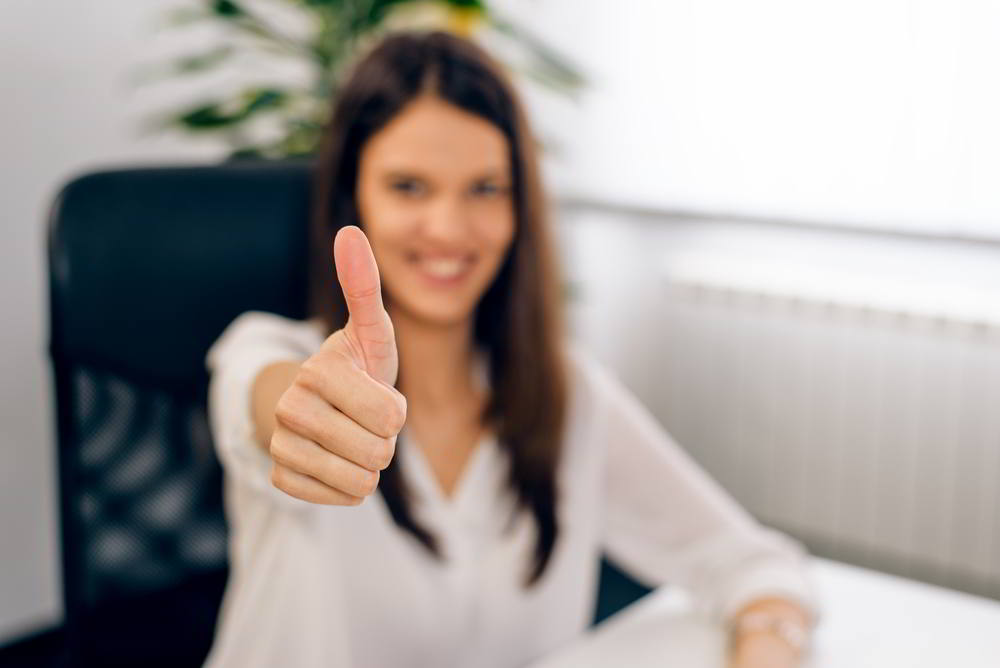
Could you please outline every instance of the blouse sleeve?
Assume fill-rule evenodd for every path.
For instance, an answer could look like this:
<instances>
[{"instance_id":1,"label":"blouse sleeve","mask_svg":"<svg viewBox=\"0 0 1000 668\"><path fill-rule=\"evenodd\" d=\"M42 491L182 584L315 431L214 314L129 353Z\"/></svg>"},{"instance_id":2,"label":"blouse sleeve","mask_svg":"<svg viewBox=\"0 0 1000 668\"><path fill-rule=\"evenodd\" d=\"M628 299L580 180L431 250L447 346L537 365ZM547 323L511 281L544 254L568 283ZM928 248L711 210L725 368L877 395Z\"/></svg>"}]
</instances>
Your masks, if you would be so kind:
<instances>
[{"instance_id":1,"label":"blouse sleeve","mask_svg":"<svg viewBox=\"0 0 1000 668\"><path fill-rule=\"evenodd\" d=\"M603 546L609 557L640 580L654 586L672 582L688 590L698 611L717 621L727 621L744 605L763 596L778 596L798 602L816 621L819 613L814 585L807 573L805 551L801 544L784 534L760 524L714 481L673 439L630 391L597 361L576 349L575 357L594 406L602 418L595 424L606 447L604 476L605 492Z\"/></svg>"},{"instance_id":2,"label":"blouse sleeve","mask_svg":"<svg viewBox=\"0 0 1000 668\"><path fill-rule=\"evenodd\" d=\"M299 321L263 311L247 311L233 320L207 352L205 362L210 375L208 390L208 418L215 448L229 483L240 485L269 498L281 506L290 509L307 508L310 504L287 494L273 486L270 480L271 460L267 452L256 442L251 407L251 388L257 374L267 365L282 360L302 361L318 350L323 340L319 329L310 321Z\"/></svg>"}]
</instances>

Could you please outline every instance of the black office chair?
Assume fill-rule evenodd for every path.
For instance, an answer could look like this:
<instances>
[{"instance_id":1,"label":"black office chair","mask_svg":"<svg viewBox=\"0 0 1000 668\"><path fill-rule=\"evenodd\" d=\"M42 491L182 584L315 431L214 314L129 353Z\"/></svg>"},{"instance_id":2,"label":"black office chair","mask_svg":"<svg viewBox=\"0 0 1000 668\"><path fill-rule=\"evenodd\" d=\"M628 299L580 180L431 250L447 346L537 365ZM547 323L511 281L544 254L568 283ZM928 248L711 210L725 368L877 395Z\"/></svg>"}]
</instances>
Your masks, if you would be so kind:
<instances>
[{"instance_id":1,"label":"black office chair","mask_svg":"<svg viewBox=\"0 0 1000 668\"><path fill-rule=\"evenodd\" d=\"M52 209L48 239L51 311L50 345L56 393L61 504L63 593L69 650L79 666L200 666L209 647L227 570L225 525L221 502L220 468L214 454L206 418L206 350L233 318L247 310L264 310L299 318L305 317L308 166L305 162L259 162L200 167L128 169L83 175L65 186Z\"/></svg>"},{"instance_id":2,"label":"black office chair","mask_svg":"<svg viewBox=\"0 0 1000 668\"><path fill-rule=\"evenodd\" d=\"M221 501L220 468L214 454L206 417L206 351L232 319L246 310L269 311L296 318L305 317L309 163L297 161L232 163L216 166L132 169L88 174L66 184L54 205L50 223L51 354L55 378L60 478L64 602L69 650L79 666L200 666L209 647L226 574L226 534ZM646 591L605 562L596 620L602 619Z\"/></svg>"}]
</instances>

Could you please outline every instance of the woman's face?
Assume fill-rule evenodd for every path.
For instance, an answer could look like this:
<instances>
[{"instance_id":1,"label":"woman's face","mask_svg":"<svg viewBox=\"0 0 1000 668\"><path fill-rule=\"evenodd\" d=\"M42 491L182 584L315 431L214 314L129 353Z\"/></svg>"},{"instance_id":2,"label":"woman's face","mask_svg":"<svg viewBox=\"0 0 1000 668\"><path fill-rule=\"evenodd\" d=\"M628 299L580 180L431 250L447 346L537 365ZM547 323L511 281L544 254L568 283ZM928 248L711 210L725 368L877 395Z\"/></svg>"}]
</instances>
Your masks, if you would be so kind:
<instances>
[{"instance_id":1,"label":"woman's face","mask_svg":"<svg viewBox=\"0 0 1000 668\"><path fill-rule=\"evenodd\" d=\"M457 324L471 317L478 301L496 275L512 241L515 227L510 161L506 137L494 124L430 94L415 98L365 144L360 155L356 197L362 225L372 245L392 312L404 311L407 316L432 324Z\"/></svg>"}]
</instances>

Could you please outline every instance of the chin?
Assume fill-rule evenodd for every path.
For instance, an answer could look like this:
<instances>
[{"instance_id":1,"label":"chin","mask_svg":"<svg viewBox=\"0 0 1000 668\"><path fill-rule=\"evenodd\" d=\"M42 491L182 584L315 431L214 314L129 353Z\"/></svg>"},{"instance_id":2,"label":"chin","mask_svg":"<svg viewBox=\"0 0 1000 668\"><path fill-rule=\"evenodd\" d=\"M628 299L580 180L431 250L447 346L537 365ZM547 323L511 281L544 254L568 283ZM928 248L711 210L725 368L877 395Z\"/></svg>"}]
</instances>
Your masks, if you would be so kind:
<instances>
[{"instance_id":1,"label":"chin","mask_svg":"<svg viewBox=\"0 0 1000 668\"><path fill-rule=\"evenodd\" d=\"M473 317L475 310L462 304L452 304L448 305L423 303L425 304L412 304L403 308L410 318L431 326L444 327L451 327L463 324Z\"/></svg>"}]
</instances>

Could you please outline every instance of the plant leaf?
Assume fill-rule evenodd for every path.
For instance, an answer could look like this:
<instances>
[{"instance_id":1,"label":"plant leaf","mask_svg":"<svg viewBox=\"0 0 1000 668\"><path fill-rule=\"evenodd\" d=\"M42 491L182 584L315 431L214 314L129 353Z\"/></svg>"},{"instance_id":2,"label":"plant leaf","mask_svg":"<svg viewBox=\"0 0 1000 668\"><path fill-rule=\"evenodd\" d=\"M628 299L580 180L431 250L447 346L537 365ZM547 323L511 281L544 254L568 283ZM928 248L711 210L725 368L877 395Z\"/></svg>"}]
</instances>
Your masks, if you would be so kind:
<instances>
[{"instance_id":1,"label":"plant leaf","mask_svg":"<svg viewBox=\"0 0 1000 668\"><path fill-rule=\"evenodd\" d=\"M227 101L205 103L182 112L172 119L168 119L167 123L194 131L204 131L234 126L242 122L255 113L278 107L284 103L289 95L284 91L272 88L244 90L237 105Z\"/></svg>"},{"instance_id":2,"label":"plant leaf","mask_svg":"<svg viewBox=\"0 0 1000 668\"><path fill-rule=\"evenodd\" d=\"M212 9L217 15L228 18L246 16L247 12L238 4L232 0L214 0L212 3Z\"/></svg>"},{"instance_id":3,"label":"plant leaf","mask_svg":"<svg viewBox=\"0 0 1000 668\"><path fill-rule=\"evenodd\" d=\"M480 0L444 0L445 4L455 8L464 9L486 11L485 3Z\"/></svg>"}]
</instances>

